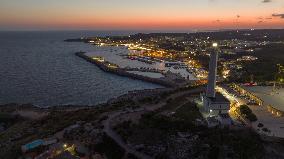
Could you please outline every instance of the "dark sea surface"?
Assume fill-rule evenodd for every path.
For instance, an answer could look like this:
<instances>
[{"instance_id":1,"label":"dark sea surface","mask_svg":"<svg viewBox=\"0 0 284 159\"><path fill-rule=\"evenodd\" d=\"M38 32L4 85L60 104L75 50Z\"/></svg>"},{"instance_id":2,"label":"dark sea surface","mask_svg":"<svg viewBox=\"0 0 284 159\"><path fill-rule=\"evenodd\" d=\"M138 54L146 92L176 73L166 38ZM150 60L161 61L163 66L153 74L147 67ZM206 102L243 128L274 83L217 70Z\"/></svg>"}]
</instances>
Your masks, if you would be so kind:
<instances>
[{"instance_id":1,"label":"dark sea surface","mask_svg":"<svg viewBox=\"0 0 284 159\"><path fill-rule=\"evenodd\" d=\"M78 51L92 51L96 48L94 46L82 43L70 43L62 41L68 38L76 38L84 36L126 35L131 34L126 32L99 32L77 31L46 31L44 32L0 32L0 104L15 103L24 104L28 103L43 107L47 106L64 105L93 105L105 102L109 99L119 96L133 90L158 88L162 86L118 76L108 73L102 71L94 65L85 61L73 54Z\"/></svg>"}]
</instances>

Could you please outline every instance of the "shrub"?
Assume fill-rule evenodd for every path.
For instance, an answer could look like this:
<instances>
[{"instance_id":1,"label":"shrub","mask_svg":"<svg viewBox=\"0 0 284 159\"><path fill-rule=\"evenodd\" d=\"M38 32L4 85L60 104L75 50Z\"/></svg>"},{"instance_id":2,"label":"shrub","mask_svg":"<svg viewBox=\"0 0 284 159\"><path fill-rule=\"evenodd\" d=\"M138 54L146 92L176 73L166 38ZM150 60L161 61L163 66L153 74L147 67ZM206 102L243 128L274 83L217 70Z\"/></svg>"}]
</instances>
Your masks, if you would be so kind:
<instances>
[{"instance_id":1,"label":"shrub","mask_svg":"<svg viewBox=\"0 0 284 159\"><path fill-rule=\"evenodd\" d=\"M108 159L118 159L123 158L123 157L125 153L124 149L119 146L116 142L105 134L103 137L103 142L97 145L94 146L95 150L102 154L105 154Z\"/></svg>"},{"instance_id":2,"label":"shrub","mask_svg":"<svg viewBox=\"0 0 284 159\"><path fill-rule=\"evenodd\" d=\"M174 100L171 98L170 98L165 102L170 103Z\"/></svg>"},{"instance_id":3,"label":"shrub","mask_svg":"<svg viewBox=\"0 0 284 159\"><path fill-rule=\"evenodd\" d=\"M262 128L262 131L266 132L270 132L270 130L266 128Z\"/></svg>"},{"instance_id":4,"label":"shrub","mask_svg":"<svg viewBox=\"0 0 284 159\"><path fill-rule=\"evenodd\" d=\"M252 112L248 106L246 105L241 105L240 108L240 112L243 114L251 114Z\"/></svg>"},{"instance_id":5,"label":"shrub","mask_svg":"<svg viewBox=\"0 0 284 159\"><path fill-rule=\"evenodd\" d=\"M250 120L252 122L258 121L257 120L257 118L255 114L251 113L252 114L248 114L246 118Z\"/></svg>"},{"instance_id":6,"label":"shrub","mask_svg":"<svg viewBox=\"0 0 284 159\"><path fill-rule=\"evenodd\" d=\"M258 121L257 120L257 118L255 114L254 115L250 108L246 105L241 105L239 109L240 112L242 116L243 116L252 122Z\"/></svg>"},{"instance_id":7,"label":"shrub","mask_svg":"<svg viewBox=\"0 0 284 159\"><path fill-rule=\"evenodd\" d=\"M259 122L258 127L263 127L264 126L261 122L260 124Z\"/></svg>"}]
</instances>

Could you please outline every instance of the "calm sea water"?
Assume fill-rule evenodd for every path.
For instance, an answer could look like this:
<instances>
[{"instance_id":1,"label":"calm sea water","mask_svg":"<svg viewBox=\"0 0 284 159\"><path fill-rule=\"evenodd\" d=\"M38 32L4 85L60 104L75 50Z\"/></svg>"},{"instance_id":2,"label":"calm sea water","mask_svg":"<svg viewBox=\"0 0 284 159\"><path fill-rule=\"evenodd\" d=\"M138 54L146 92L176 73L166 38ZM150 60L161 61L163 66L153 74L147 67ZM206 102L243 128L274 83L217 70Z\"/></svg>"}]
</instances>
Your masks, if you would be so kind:
<instances>
[{"instance_id":1,"label":"calm sea water","mask_svg":"<svg viewBox=\"0 0 284 159\"><path fill-rule=\"evenodd\" d=\"M111 98L124 94L132 90L157 88L162 86L118 76L104 72L95 66L75 56L74 53L78 51L93 51L95 47L87 44L79 43L72 43L62 42L67 38L75 38L84 36L105 35L115 35L130 34L125 32L78 32L73 31L65 32L52 32L0 32L0 104L15 103L30 103L39 106L70 105L93 105L104 102Z\"/></svg>"}]
</instances>

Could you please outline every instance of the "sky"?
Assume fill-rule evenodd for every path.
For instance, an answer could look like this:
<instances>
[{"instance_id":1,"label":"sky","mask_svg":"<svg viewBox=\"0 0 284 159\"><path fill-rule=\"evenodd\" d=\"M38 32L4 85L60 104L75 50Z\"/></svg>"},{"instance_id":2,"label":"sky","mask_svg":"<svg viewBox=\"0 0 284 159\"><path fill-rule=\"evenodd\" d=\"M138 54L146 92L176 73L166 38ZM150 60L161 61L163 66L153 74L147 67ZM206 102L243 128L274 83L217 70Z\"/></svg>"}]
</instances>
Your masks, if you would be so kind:
<instances>
[{"instance_id":1,"label":"sky","mask_svg":"<svg viewBox=\"0 0 284 159\"><path fill-rule=\"evenodd\" d=\"M0 30L32 30L75 29L100 30L125 30L129 29L138 30L205 30L230 29L256 28L284 28L284 0L0 0Z\"/></svg>"}]
</instances>

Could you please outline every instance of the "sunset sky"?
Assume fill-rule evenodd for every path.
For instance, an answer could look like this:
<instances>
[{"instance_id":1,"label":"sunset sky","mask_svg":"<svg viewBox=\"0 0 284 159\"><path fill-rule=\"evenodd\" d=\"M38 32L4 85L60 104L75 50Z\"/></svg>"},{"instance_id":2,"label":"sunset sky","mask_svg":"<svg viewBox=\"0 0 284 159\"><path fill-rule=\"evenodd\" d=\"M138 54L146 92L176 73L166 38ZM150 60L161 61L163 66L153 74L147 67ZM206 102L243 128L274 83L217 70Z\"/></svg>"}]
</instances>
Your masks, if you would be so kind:
<instances>
[{"instance_id":1,"label":"sunset sky","mask_svg":"<svg viewBox=\"0 0 284 159\"><path fill-rule=\"evenodd\" d=\"M284 28L284 0L0 0L0 30L20 29L81 29L104 30L142 29L148 30L158 30L167 29L178 30L197 29L201 30L208 29L221 29L244 28Z\"/></svg>"}]
</instances>

